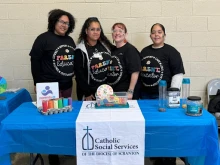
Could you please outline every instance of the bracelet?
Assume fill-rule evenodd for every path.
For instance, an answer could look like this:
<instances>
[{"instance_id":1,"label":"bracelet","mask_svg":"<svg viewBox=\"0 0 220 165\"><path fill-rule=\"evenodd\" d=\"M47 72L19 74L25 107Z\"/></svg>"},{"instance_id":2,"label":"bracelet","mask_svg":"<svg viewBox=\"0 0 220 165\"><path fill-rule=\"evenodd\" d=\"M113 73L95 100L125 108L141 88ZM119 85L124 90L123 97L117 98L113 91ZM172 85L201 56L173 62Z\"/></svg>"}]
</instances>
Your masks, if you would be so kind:
<instances>
[{"instance_id":1,"label":"bracelet","mask_svg":"<svg viewBox=\"0 0 220 165\"><path fill-rule=\"evenodd\" d=\"M133 94L133 90L129 89L128 89L127 93L128 91L128 93Z\"/></svg>"}]
</instances>

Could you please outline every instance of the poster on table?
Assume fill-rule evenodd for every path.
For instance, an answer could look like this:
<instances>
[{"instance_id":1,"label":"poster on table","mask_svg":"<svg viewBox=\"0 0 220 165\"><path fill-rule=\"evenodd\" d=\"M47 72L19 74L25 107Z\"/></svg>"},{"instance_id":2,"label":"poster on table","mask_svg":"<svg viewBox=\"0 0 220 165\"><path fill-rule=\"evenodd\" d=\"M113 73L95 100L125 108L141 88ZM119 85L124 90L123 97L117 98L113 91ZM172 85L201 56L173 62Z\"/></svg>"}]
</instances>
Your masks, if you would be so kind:
<instances>
[{"instance_id":1,"label":"poster on table","mask_svg":"<svg viewBox=\"0 0 220 165\"><path fill-rule=\"evenodd\" d=\"M59 98L59 89L58 82L52 82L50 83L38 83L36 84L37 100L37 107L43 106L42 105L42 100L47 100L52 99Z\"/></svg>"},{"instance_id":2,"label":"poster on table","mask_svg":"<svg viewBox=\"0 0 220 165\"><path fill-rule=\"evenodd\" d=\"M145 143L144 145L145 135L145 120L140 109L138 104L136 100L128 100L129 108L107 109L95 109L95 102L91 101L84 101L83 103L76 121L76 133L77 155L77 164L84 165L123 165L121 164L130 165L144 165L144 151Z\"/></svg>"}]
</instances>

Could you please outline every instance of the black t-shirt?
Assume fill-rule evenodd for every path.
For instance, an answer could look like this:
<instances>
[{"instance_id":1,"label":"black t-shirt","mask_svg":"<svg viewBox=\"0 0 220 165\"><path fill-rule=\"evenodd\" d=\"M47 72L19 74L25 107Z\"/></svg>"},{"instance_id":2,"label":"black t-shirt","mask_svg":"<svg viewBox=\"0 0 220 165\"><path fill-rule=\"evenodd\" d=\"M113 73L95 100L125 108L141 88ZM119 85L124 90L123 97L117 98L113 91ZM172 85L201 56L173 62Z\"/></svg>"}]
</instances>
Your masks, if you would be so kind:
<instances>
[{"instance_id":1,"label":"black t-shirt","mask_svg":"<svg viewBox=\"0 0 220 165\"><path fill-rule=\"evenodd\" d=\"M106 83L107 79L108 67L110 63L111 57L110 53L107 50L100 42L96 42L98 43L94 46L90 46L86 45L86 47L89 59L90 69L89 67L90 75L90 84L91 90L93 93L96 92L97 88L101 85Z\"/></svg>"},{"instance_id":2,"label":"black t-shirt","mask_svg":"<svg viewBox=\"0 0 220 165\"><path fill-rule=\"evenodd\" d=\"M114 48L116 49L112 50L112 55L110 65L108 68L109 72L108 73L108 84L112 86L115 92L126 91L128 90L130 84L131 74L135 72L139 72L141 70L141 66L140 57L138 50L132 45L130 43L126 43L125 45L119 48Z\"/></svg>"},{"instance_id":3,"label":"black t-shirt","mask_svg":"<svg viewBox=\"0 0 220 165\"><path fill-rule=\"evenodd\" d=\"M142 89L146 92L150 94L158 94L158 84L160 80L166 80L168 88L169 86L170 88L172 77L176 74L182 73L184 74L185 73L183 65L182 59L179 52L173 47L167 44L163 44L165 45L161 48L157 48L159 49L152 48L152 45L145 47L141 52L141 60L142 70L140 76L141 76L142 84Z\"/></svg>"},{"instance_id":4,"label":"black t-shirt","mask_svg":"<svg viewBox=\"0 0 220 165\"><path fill-rule=\"evenodd\" d=\"M35 84L39 82L58 82L59 84L59 88L62 89L67 89L71 87L72 85L72 78L74 74L74 54L75 44L73 40L70 36L61 36L57 35L52 32L45 32L37 37L33 45L32 49L30 53L31 59L31 66L34 83Z\"/></svg>"}]
</instances>

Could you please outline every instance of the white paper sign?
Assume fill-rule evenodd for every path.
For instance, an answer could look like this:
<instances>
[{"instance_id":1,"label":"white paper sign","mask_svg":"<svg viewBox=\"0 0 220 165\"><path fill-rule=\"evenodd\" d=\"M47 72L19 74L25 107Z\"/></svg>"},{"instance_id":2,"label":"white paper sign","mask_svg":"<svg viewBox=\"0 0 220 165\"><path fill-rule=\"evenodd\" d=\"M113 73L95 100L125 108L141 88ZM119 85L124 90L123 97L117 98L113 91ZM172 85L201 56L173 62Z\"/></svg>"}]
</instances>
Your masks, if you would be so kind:
<instances>
[{"instance_id":1,"label":"white paper sign","mask_svg":"<svg viewBox=\"0 0 220 165\"><path fill-rule=\"evenodd\" d=\"M77 164L80 165L138 165L144 165L145 127L145 121L139 106L136 101L132 100L133 101L128 101L130 108L112 109L94 109L95 102L89 101L84 101L76 121L76 133L77 155Z\"/></svg>"},{"instance_id":2,"label":"white paper sign","mask_svg":"<svg viewBox=\"0 0 220 165\"><path fill-rule=\"evenodd\" d=\"M42 100L47 100L52 99L59 98L59 91L58 82L52 82L50 83L38 83L36 84L37 100L37 107L43 106L42 105Z\"/></svg>"}]
</instances>

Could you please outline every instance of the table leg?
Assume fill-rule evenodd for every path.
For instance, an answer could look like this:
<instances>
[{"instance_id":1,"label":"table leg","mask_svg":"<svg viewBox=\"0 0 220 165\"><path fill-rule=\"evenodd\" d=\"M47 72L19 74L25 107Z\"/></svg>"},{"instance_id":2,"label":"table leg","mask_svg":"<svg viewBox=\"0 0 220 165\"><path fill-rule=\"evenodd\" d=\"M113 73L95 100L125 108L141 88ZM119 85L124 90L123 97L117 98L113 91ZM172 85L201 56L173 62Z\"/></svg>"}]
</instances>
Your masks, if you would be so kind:
<instances>
[{"instance_id":1,"label":"table leg","mask_svg":"<svg viewBox=\"0 0 220 165\"><path fill-rule=\"evenodd\" d=\"M30 165L35 165L38 159L40 159L41 165L44 165L44 162L42 156L39 154L36 155L34 159L34 154L32 153L30 153Z\"/></svg>"},{"instance_id":2,"label":"table leg","mask_svg":"<svg viewBox=\"0 0 220 165\"><path fill-rule=\"evenodd\" d=\"M30 165L33 165L33 157L34 157L33 153L30 153Z\"/></svg>"},{"instance_id":3,"label":"table leg","mask_svg":"<svg viewBox=\"0 0 220 165\"><path fill-rule=\"evenodd\" d=\"M44 162L42 157L41 154L37 154L33 162L33 165L35 165L35 163L36 163L38 159L40 159L41 165L44 165Z\"/></svg>"}]
</instances>

